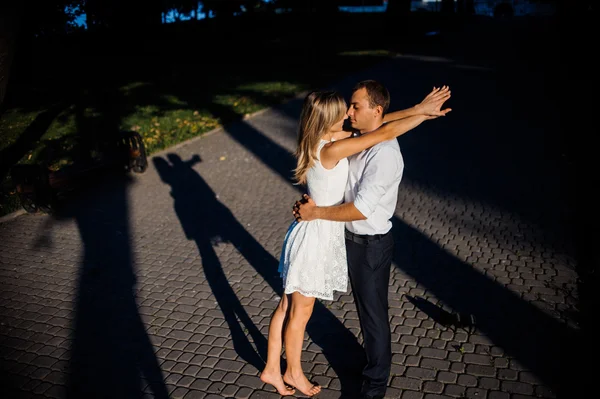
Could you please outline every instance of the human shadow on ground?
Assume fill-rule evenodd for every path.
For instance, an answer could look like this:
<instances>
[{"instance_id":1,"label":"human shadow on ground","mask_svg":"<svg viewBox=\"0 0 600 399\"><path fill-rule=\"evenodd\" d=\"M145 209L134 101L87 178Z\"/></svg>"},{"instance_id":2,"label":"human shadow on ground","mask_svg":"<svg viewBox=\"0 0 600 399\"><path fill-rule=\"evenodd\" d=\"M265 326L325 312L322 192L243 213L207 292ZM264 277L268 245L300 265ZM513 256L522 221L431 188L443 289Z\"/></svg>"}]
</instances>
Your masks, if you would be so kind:
<instances>
[{"instance_id":1,"label":"human shadow on ground","mask_svg":"<svg viewBox=\"0 0 600 399\"><path fill-rule=\"evenodd\" d=\"M214 247L221 242L231 243L273 290L279 295L283 294L281 278L277 274L278 262L243 226L226 206L218 200L214 192L198 172L192 168L200 159L197 155L188 160L183 160L176 154L168 154L166 159L159 157L153 158L154 165L164 183L169 185L174 199L174 208L188 239L195 241L198 247L205 276L220 309L223 313L231 334L235 350L241 358L253 365L259 370L263 369L266 358L266 340L244 309L236 293L231 287ZM364 362L364 356L355 336L320 302L316 301L312 318L307 327L307 331L312 341L322 349L323 354L340 380L343 397L351 398L359 389L359 374L361 366ZM256 350L251 346L250 337L256 346Z\"/></svg>"},{"instance_id":2,"label":"human shadow on ground","mask_svg":"<svg viewBox=\"0 0 600 399\"><path fill-rule=\"evenodd\" d=\"M197 154L189 160L184 161L177 154L167 154L167 159L157 157L153 158L154 165L164 183L170 186L173 199L175 212L181 223L187 239L192 240L196 243L200 254L202 268L207 281L229 328L234 349L243 360L260 370L263 366L267 348L266 340L243 307L236 293L230 284L214 247L222 242L229 242L239 249L249 263L259 265L265 263L270 256L239 223L231 212L217 199L216 195L198 173L194 171L193 166L201 161ZM252 341L256 346L256 351L252 345Z\"/></svg>"}]
</instances>

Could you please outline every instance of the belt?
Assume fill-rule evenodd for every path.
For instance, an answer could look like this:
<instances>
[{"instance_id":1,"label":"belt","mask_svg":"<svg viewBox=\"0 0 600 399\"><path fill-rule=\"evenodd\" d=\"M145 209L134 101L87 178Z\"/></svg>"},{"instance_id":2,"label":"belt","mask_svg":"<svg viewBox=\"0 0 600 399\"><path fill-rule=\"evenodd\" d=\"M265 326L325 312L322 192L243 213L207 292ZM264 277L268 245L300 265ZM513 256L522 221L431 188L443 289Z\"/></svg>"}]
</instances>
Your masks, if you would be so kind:
<instances>
[{"instance_id":1,"label":"belt","mask_svg":"<svg viewBox=\"0 0 600 399\"><path fill-rule=\"evenodd\" d=\"M353 233L346 229L345 232L345 238L359 244L364 245L373 242L377 242L381 240L390 234L390 231L384 234L366 235L362 235Z\"/></svg>"}]
</instances>

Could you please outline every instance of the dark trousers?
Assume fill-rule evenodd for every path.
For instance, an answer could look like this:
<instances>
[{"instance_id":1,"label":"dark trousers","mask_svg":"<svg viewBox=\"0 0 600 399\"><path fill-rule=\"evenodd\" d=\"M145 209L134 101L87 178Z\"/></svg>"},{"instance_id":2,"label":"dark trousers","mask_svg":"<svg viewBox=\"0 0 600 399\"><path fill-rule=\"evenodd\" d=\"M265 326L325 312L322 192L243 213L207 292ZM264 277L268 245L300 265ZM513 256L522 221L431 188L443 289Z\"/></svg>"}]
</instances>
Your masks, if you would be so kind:
<instances>
[{"instance_id":1,"label":"dark trousers","mask_svg":"<svg viewBox=\"0 0 600 399\"><path fill-rule=\"evenodd\" d=\"M381 395L385 394L391 367L391 336L388 312L388 290L391 264L393 255L394 240L391 233L373 239L366 236L358 236L346 231L346 246L350 280L357 309L362 333L367 360L367 364L363 371L363 394L374 395Z\"/></svg>"}]
</instances>

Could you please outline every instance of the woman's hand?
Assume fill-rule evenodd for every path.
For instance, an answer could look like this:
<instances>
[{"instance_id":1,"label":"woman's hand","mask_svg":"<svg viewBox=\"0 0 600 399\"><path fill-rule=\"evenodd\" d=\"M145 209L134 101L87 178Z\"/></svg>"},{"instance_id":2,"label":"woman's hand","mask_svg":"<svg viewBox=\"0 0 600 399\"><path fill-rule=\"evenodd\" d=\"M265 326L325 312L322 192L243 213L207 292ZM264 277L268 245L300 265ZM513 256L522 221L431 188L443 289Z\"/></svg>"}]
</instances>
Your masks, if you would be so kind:
<instances>
[{"instance_id":1,"label":"woman's hand","mask_svg":"<svg viewBox=\"0 0 600 399\"><path fill-rule=\"evenodd\" d=\"M445 115L452 110L449 108L442 110L441 108L444 103L451 97L451 92L448 86L443 86L439 88L434 87L432 91L427 95L423 101L415 106L419 114L428 116L427 120L428 119L434 119L441 116L445 116Z\"/></svg>"}]
</instances>

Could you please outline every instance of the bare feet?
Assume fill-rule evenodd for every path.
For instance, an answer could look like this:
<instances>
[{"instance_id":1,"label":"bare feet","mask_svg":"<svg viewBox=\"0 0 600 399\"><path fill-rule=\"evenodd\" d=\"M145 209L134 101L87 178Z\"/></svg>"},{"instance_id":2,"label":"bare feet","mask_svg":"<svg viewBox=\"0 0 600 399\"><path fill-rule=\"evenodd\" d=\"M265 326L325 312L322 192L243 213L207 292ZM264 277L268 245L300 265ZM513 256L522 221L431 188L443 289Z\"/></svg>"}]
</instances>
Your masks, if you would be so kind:
<instances>
[{"instance_id":1,"label":"bare feet","mask_svg":"<svg viewBox=\"0 0 600 399\"><path fill-rule=\"evenodd\" d=\"M292 375L287 373L283 377L283 381L288 385L296 388L305 395L310 397L316 395L321 391L321 387L313 384L306 378L304 374L299 375L294 378Z\"/></svg>"},{"instance_id":2,"label":"bare feet","mask_svg":"<svg viewBox=\"0 0 600 399\"><path fill-rule=\"evenodd\" d=\"M286 384L283 380L281 374L278 372L271 372L264 370L260 376L261 381L262 381L275 387L275 388L280 395L285 396L293 395L295 392L295 390L286 386Z\"/></svg>"}]
</instances>

